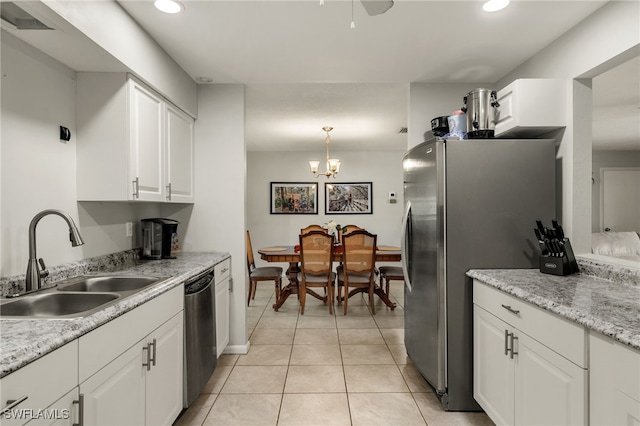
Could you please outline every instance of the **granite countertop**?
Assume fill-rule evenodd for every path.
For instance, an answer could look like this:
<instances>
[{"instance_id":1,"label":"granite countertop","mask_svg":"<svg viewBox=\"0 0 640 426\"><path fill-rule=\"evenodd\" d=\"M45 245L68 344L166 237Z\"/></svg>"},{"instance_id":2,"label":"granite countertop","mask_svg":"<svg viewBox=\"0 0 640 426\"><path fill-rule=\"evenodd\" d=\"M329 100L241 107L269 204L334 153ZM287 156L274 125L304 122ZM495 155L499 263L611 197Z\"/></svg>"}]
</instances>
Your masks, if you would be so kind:
<instances>
[{"instance_id":1,"label":"granite countertop","mask_svg":"<svg viewBox=\"0 0 640 426\"><path fill-rule=\"evenodd\" d=\"M107 274L128 274L171 277L103 309L89 316L67 319L0 319L0 378L20 368L44 355L85 334L132 309L183 283L188 279L206 270L216 264L230 257L228 253L219 252L181 253L176 259L168 259L148 261L137 260L130 264L121 266L120 269L112 270ZM79 275L102 275L105 271L91 272L84 270Z\"/></svg>"},{"instance_id":2,"label":"granite countertop","mask_svg":"<svg viewBox=\"0 0 640 426\"><path fill-rule=\"evenodd\" d=\"M503 291L593 330L599 332L635 349L640 351L640 280L625 282L615 281L581 273L567 276L559 276L544 274L535 269L513 269L509 270L469 270L466 275Z\"/></svg>"}]
</instances>

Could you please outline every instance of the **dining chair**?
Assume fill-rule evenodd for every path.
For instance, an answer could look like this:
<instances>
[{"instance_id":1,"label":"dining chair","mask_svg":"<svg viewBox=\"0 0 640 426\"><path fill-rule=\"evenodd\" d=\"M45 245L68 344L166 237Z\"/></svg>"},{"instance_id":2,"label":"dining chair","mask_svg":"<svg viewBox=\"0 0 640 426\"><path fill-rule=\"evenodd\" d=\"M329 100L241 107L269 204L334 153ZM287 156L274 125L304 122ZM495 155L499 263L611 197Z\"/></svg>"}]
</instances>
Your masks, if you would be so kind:
<instances>
[{"instance_id":1,"label":"dining chair","mask_svg":"<svg viewBox=\"0 0 640 426\"><path fill-rule=\"evenodd\" d=\"M250 283L247 305L249 306L251 300L255 298L257 283L263 281L274 281L276 300L280 298L283 268L274 266L256 267L253 252L249 230L246 230L247 267Z\"/></svg>"},{"instance_id":2,"label":"dining chair","mask_svg":"<svg viewBox=\"0 0 640 426\"><path fill-rule=\"evenodd\" d=\"M329 313L333 315L333 285L335 281L335 273L332 271L333 265L334 236L324 231L316 231L318 230L299 235L300 255L300 271L297 277L299 285L299 296L301 308L301 314L304 314L306 298L306 289L311 287L324 288L327 295L323 299L329 306Z\"/></svg>"},{"instance_id":3,"label":"dining chair","mask_svg":"<svg viewBox=\"0 0 640 426\"><path fill-rule=\"evenodd\" d=\"M314 231L325 231L325 230L322 226L314 224L312 224L300 230L300 234L303 235L309 232Z\"/></svg>"},{"instance_id":4,"label":"dining chair","mask_svg":"<svg viewBox=\"0 0 640 426\"><path fill-rule=\"evenodd\" d=\"M350 224L342 227L342 234L345 235L357 230L364 230L365 228L360 227L356 225Z\"/></svg>"},{"instance_id":5,"label":"dining chair","mask_svg":"<svg viewBox=\"0 0 640 426\"><path fill-rule=\"evenodd\" d=\"M375 262L377 235L372 234L365 230L356 230L343 236L343 257L342 264L337 268L338 292L342 286L344 296L338 299L344 301L344 315L346 315L348 310L348 299L352 296L361 292L367 292L369 296L369 302L372 314L375 314L374 297L375 275Z\"/></svg>"},{"instance_id":6,"label":"dining chair","mask_svg":"<svg viewBox=\"0 0 640 426\"><path fill-rule=\"evenodd\" d=\"M388 298L390 296L389 291L389 281L404 281L404 276L402 267L396 266L381 266L377 269L380 275L380 287L383 288Z\"/></svg>"}]
</instances>

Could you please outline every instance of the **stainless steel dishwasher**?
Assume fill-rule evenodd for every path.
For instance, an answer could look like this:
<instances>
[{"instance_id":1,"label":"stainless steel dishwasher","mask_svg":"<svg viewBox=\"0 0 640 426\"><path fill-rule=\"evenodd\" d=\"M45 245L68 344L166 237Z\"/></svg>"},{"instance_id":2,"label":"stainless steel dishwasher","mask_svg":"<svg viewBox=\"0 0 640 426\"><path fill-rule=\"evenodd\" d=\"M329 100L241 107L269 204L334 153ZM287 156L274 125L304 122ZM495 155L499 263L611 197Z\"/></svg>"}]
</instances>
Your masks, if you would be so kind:
<instances>
[{"instance_id":1,"label":"stainless steel dishwasher","mask_svg":"<svg viewBox=\"0 0 640 426\"><path fill-rule=\"evenodd\" d=\"M215 296L214 273L213 268L185 282L184 318L185 330L185 352L184 356L185 362L184 407L189 407L202 391L217 365L215 307Z\"/></svg>"}]
</instances>

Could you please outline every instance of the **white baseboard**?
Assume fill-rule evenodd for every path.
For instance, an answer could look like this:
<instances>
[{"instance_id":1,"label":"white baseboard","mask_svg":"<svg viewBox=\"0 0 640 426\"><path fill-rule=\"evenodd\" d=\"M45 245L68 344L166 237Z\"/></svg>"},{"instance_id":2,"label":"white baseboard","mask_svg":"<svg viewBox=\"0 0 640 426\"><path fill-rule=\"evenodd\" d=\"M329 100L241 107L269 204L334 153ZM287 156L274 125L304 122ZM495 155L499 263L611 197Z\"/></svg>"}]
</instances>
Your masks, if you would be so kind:
<instances>
[{"instance_id":1,"label":"white baseboard","mask_svg":"<svg viewBox=\"0 0 640 426\"><path fill-rule=\"evenodd\" d=\"M248 341L243 345L229 345L224 349L223 354L243 354L243 355L248 353L250 346L250 342Z\"/></svg>"}]
</instances>

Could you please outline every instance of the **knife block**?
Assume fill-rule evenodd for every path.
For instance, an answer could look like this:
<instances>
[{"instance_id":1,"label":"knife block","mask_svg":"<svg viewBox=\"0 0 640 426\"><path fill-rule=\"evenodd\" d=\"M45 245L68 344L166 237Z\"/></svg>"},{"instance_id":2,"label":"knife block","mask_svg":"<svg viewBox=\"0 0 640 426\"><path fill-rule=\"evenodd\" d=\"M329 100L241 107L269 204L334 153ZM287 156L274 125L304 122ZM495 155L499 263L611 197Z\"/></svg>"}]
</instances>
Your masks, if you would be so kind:
<instances>
[{"instance_id":1,"label":"knife block","mask_svg":"<svg viewBox=\"0 0 640 426\"><path fill-rule=\"evenodd\" d=\"M539 268L542 273L564 276L580 272L570 243L568 238L563 238L564 246L564 255L561 257L557 257L545 255L541 255L539 259Z\"/></svg>"}]
</instances>

